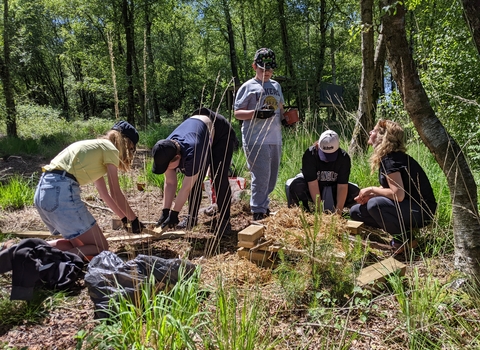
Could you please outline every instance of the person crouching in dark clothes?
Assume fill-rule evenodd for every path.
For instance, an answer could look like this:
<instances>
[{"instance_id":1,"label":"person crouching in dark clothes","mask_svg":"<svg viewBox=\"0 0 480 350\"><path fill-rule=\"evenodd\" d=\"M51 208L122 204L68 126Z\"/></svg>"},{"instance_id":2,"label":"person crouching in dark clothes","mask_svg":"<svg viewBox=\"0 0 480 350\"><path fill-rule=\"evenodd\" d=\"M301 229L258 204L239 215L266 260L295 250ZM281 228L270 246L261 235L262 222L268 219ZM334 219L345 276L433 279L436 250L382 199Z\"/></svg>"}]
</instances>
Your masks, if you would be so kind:
<instances>
[{"instance_id":1,"label":"person crouching in dark clothes","mask_svg":"<svg viewBox=\"0 0 480 350\"><path fill-rule=\"evenodd\" d=\"M213 186L216 194L219 213L214 231L217 237L228 234L231 229L230 220L231 191L228 178L228 172L234 151L238 146L238 140L232 127L225 117L207 108L201 108L194 111L191 117L182 122L166 139L158 141L152 149L153 162L152 169L153 174L165 174L164 195L162 214L158 221L157 226L190 230L197 222L199 209L202 197L202 185L209 166L213 182ZM188 216L180 223L178 215L188 198L189 205ZM182 185L175 198L177 187L177 171L185 175Z\"/></svg>"},{"instance_id":2,"label":"person crouching in dark clothes","mask_svg":"<svg viewBox=\"0 0 480 350\"><path fill-rule=\"evenodd\" d=\"M288 206L297 205L301 204L306 211L310 211L309 202L313 202L314 206L314 210L321 210L342 215L344 208L348 208L357 203L353 200L359 194L359 188L354 184L349 182L349 178L351 169L351 160L347 152L340 148L340 142L338 134L332 130L327 130L321 134L319 140L306 150L302 158L302 172L294 178L287 180L285 189L287 197Z\"/></svg>"},{"instance_id":3,"label":"person crouching in dark clothes","mask_svg":"<svg viewBox=\"0 0 480 350\"><path fill-rule=\"evenodd\" d=\"M363 222L369 226L382 229L392 235L394 239L391 244L394 249L401 248L403 243L407 243L413 248L418 244L413 234L413 229L423 227L431 223L436 213L437 203L429 180L423 169L417 161L406 153L406 149L403 128L395 121L380 119L370 133L368 144L373 147L373 153L370 159L371 172L378 172L380 186L371 186L360 190L359 194L355 199L358 203L351 208L350 213L352 219Z\"/></svg>"}]
</instances>

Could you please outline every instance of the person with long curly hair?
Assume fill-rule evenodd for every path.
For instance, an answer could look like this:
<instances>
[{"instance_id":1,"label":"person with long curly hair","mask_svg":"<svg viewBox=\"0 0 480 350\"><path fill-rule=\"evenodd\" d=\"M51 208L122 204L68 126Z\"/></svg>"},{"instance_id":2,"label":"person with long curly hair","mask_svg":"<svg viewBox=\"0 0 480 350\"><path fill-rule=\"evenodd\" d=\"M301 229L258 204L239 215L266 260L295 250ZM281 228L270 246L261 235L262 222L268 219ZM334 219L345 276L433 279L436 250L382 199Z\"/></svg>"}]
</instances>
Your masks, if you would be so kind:
<instances>
[{"instance_id":1,"label":"person with long curly hair","mask_svg":"<svg viewBox=\"0 0 480 350\"><path fill-rule=\"evenodd\" d=\"M423 227L431 223L436 212L437 204L429 179L417 161L406 153L403 128L397 122L381 119L369 134L368 144L373 147L373 153L370 159L372 173L378 171L380 186L371 186L360 190L359 194L355 199L358 204L354 205L350 210L352 220L360 221L369 226L382 229L393 236L392 247L397 248L408 242L412 247L418 243L412 233L413 229Z\"/></svg>"}]
</instances>

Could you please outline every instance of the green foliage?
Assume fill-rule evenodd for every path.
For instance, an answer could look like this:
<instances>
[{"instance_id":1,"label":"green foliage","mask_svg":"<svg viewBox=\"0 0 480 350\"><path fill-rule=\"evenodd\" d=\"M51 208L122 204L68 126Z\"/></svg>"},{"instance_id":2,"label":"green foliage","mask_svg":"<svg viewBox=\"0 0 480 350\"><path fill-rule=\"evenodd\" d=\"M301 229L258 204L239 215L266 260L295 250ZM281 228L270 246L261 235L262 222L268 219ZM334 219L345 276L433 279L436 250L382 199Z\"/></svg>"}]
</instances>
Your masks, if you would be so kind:
<instances>
[{"instance_id":1,"label":"green foliage","mask_svg":"<svg viewBox=\"0 0 480 350\"><path fill-rule=\"evenodd\" d=\"M395 275L388 278L393 289L405 322L405 331L409 338L409 349L441 349L444 342L437 337L432 336L434 328L436 324L444 321L442 310L446 309L451 302L449 294L446 289L446 286L441 284L436 278L429 275L421 276L417 268L414 268L413 273L410 277L406 278Z\"/></svg>"},{"instance_id":2,"label":"green foliage","mask_svg":"<svg viewBox=\"0 0 480 350\"><path fill-rule=\"evenodd\" d=\"M57 111L51 108L41 107L30 105L18 105L18 139L10 137L0 138L0 147L1 151L0 156L11 155L41 155L45 157L47 161L55 156L64 148L74 142L85 139L92 139L104 134L111 128L116 121L93 118L87 121L77 121L69 122L59 116Z\"/></svg>"},{"instance_id":3,"label":"green foliage","mask_svg":"<svg viewBox=\"0 0 480 350\"><path fill-rule=\"evenodd\" d=\"M192 276L186 278L181 270L179 280L174 286L166 286L167 290L171 288L168 292L158 291L154 276L150 276L149 282L142 284L135 301L121 296L116 300L111 299L111 309L109 313L109 318L104 320L87 336L82 332L76 335L79 342L85 342L86 349L139 349L143 348L166 349L195 349L195 337L204 323L204 313L200 311L199 284L200 269L197 269Z\"/></svg>"},{"instance_id":4,"label":"green foliage","mask_svg":"<svg viewBox=\"0 0 480 350\"><path fill-rule=\"evenodd\" d=\"M51 311L68 301L65 292L54 292L41 289L35 290L32 300L26 301L10 300L9 292L2 287L0 290L0 312L2 315L1 324L4 326L10 326L23 325L26 323L39 323L43 319L48 316Z\"/></svg>"},{"instance_id":5,"label":"green foliage","mask_svg":"<svg viewBox=\"0 0 480 350\"><path fill-rule=\"evenodd\" d=\"M306 216L312 214L306 214L302 212L301 217L303 233L299 235L293 234L298 241L302 243L304 253L301 260L289 261L286 256L280 253L281 263L275 273L284 291L285 298L292 303L309 303L310 309L315 310L324 306L329 307L345 302L345 296L350 295L353 289L352 278L355 272L354 267L356 262L363 256L358 244L351 245L347 235L340 235L344 252L344 256L335 248L339 237L337 216L320 213L314 213L313 222Z\"/></svg>"},{"instance_id":6,"label":"green foliage","mask_svg":"<svg viewBox=\"0 0 480 350\"><path fill-rule=\"evenodd\" d=\"M22 209L26 206L32 205L34 196L36 183L33 178L26 179L18 175L14 175L5 185L0 182L0 209L5 210L15 210Z\"/></svg>"},{"instance_id":7,"label":"green foliage","mask_svg":"<svg viewBox=\"0 0 480 350\"><path fill-rule=\"evenodd\" d=\"M211 321L207 323L209 336L204 339L207 349L212 348L223 350L243 350L266 349L274 349L280 339L273 340L269 327L267 327L267 333L263 328L267 324L272 324L274 320L265 310L265 304L260 290L255 289L251 292L248 292L241 297L236 289L226 290L221 280L218 280L217 287L214 298L215 307L215 311L207 315Z\"/></svg>"}]
</instances>

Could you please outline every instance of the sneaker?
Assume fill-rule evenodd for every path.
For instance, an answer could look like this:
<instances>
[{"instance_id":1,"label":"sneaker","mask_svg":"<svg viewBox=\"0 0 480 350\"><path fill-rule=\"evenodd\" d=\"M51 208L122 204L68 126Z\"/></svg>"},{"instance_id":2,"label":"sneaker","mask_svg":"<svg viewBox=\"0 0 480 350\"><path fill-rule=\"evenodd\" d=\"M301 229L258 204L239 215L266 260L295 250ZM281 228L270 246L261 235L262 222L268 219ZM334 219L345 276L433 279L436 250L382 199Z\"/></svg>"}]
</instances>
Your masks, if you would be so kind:
<instances>
[{"instance_id":1,"label":"sneaker","mask_svg":"<svg viewBox=\"0 0 480 350\"><path fill-rule=\"evenodd\" d=\"M176 229L183 230L190 230L195 226L197 225L197 221L196 219L192 219L190 215L185 216L183 219L176 227Z\"/></svg>"},{"instance_id":2,"label":"sneaker","mask_svg":"<svg viewBox=\"0 0 480 350\"><path fill-rule=\"evenodd\" d=\"M260 221L266 218L267 216L267 214L265 213L253 213L253 221Z\"/></svg>"}]
</instances>

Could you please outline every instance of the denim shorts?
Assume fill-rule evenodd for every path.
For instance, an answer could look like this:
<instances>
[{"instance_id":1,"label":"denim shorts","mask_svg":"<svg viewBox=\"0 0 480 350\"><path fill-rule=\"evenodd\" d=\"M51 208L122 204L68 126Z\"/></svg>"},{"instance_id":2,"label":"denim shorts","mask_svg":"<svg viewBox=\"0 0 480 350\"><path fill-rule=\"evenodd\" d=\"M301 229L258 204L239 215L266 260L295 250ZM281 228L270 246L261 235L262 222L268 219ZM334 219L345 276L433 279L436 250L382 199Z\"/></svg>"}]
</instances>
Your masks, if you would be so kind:
<instances>
[{"instance_id":1,"label":"denim shorts","mask_svg":"<svg viewBox=\"0 0 480 350\"><path fill-rule=\"evenodd\" d=\"M96 224L96 221L91 213L87 209L86 205L82 201L80 195L80 185L75 181L62 175L47 172L42 174L34 196L34 203L39 213L41 218L53 235L61 235L67 239L72 239L77 237L86 232Z\"/></svg>"}]
</instances>

